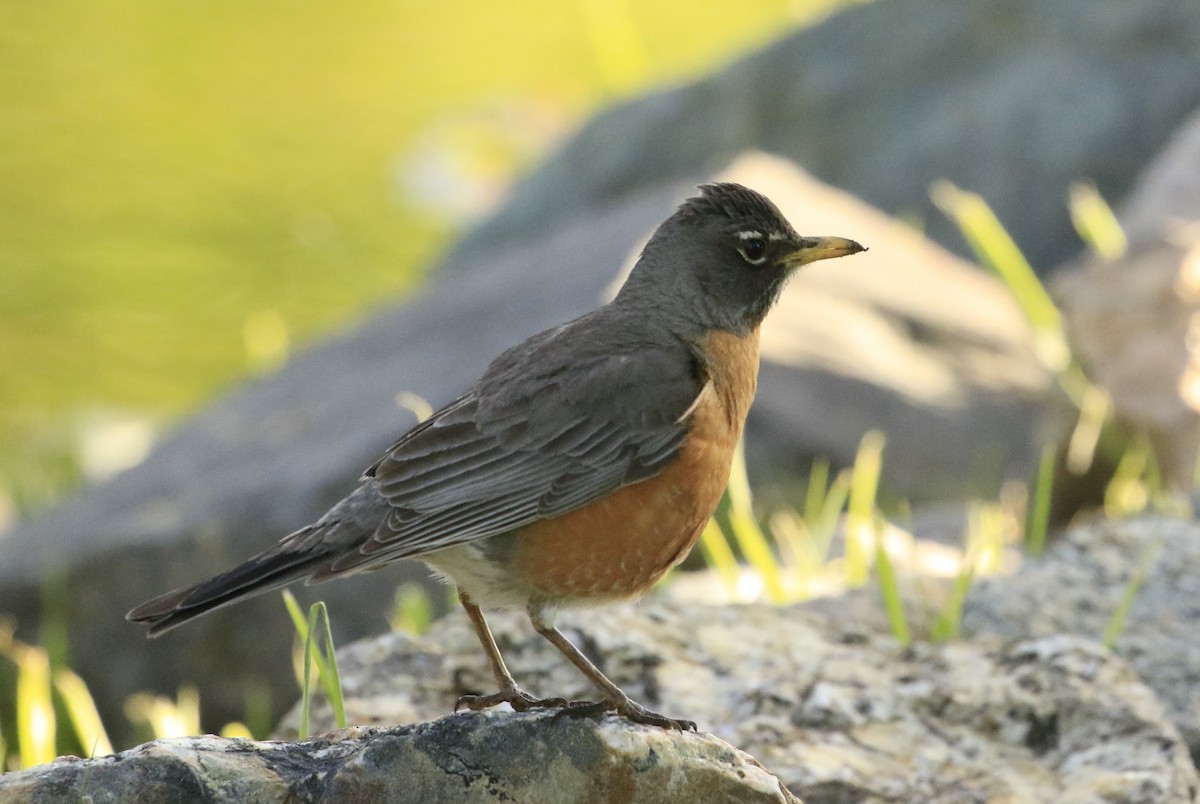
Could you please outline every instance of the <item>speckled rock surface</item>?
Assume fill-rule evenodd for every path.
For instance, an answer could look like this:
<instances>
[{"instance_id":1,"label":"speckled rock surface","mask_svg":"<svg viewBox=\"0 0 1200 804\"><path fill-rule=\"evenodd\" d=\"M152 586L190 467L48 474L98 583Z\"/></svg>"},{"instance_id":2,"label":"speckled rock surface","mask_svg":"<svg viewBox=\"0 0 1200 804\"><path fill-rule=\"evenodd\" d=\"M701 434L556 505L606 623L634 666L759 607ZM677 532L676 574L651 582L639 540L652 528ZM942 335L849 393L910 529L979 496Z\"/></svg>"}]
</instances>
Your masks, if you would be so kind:
<instances>
[{"instance_id":1,"label":"speckled rock surface","mask_svg":"<svg viewBox=\"0 0 1200 804\"><path fill-rule=\"evenodd\" d=\"M1030 561L1013 577L978 582L966 600L963 625L965 638L1036 638L1054 634L1075 634L1097 639L1104 633L1140 567L1146 574L1113 649L1128 660L1165 705L1166 712L1190 745L1193 756L1200 756L1200 524L1163 518L1143 518L1134 520L1099 523L1066 531L1041 559Z\"/></svg>"},{"instance_id":2,"label":"speckled rock surface","mask_svg":"<svg viewBox=\"0 0 1200 804\"><path fill-rule=\"evenodd\" d=\"M988 641L902 649L888 637L803 607L687 606L657 599L638 606L568 613L559 619L581 626L565 632L634 697L668 715L693 718L700 727L756 756L808 804L868 801L974 802L979 801L1192 801L1198 778L1184 743L1152 692L1141 683L1130 666L1092 641L1068 635L1010 642ZM449 710L464 691L490 691L491 679L465 618L452 616L418 639L396 634L347 646L340 654L349 717L356 722L401 722L432 718ZM494 616L491 622L514 675L533 694L585 697L592 693L586 682L516 616ZM282 726L285 737L295 727L295 711Z\"/></svg>"},{"instance_id":3,"label":"speckled rock surface","mask_svg":"<svg viewBox=\"0 0 1200 804\"><path fill-rule=\"evenodd\" d=\"M462 802L521 802L529 804L560 804L564 802L630 802L638 804L689 802L788 804L798 801L754 759L709 735L670 732L614 721L551 720L550 714L462 713L419 725L387 729L350 729L298 743L278 743L205 737L158 740L113 756L89 760L71 758L0 777L0 802L50 804L159 804L163 802L295 802L392 802L396 804L458 804Z\"/></svg>"}]
</instances>

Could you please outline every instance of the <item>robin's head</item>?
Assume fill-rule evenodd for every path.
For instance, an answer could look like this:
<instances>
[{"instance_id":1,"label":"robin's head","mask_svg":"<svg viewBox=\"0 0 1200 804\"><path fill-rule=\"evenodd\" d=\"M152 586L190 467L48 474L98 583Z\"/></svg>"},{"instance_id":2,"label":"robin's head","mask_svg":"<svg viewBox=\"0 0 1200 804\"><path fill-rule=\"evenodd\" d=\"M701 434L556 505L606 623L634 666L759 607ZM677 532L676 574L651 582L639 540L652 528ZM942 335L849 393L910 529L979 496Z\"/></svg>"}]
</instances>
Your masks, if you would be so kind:
<instances>
[{"instance_id":1,"label":"robin's head","mask_svg":"<svg viewBox=\"0 0 1200 804\"><path fill-rule=\"evenodd\" d=\"M745 333L757 327L777 298L791 272L802 265L818 260L854 254L866 249L855 241L836 237L811 237L798 234L774 204L759 192L731 182L702 185L698 196L689 199L654 232L617 299L653 305L685 325Z\"/></svg>"}]
</instances>

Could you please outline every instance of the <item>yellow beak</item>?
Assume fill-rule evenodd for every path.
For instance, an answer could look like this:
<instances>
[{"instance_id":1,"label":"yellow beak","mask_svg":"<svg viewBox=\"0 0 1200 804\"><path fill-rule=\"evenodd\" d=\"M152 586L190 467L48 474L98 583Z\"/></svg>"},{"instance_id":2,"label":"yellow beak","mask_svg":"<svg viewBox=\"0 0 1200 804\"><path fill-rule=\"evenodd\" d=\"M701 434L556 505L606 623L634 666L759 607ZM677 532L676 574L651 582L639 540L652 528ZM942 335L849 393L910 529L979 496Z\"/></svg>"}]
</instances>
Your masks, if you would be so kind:
<instances>
[{"instance_id":1,"label":"yellow beak","mask_svg":"<svg viewBox=\"0 0 1200 804\"><path fill-rule=\"evenodd\" d=\"M856 241L839 237L803 237L796 242L796 249L783 258L783 262L791 267L796 267L816 261L855 254L868 250Z\"/></svg>"}]
</instances>

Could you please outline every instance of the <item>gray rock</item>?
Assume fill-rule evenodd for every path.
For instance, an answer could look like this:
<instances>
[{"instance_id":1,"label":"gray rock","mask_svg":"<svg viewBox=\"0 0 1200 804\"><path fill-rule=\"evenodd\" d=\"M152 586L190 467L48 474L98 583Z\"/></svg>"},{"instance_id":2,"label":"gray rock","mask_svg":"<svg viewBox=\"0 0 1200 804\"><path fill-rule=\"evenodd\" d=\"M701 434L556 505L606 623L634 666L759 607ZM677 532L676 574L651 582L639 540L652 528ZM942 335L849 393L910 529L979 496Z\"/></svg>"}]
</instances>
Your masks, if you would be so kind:
<instances>
[{"instance_id":1,"label":"gray rock","mask_svg":"<svg viewBox=\"0 0 1200 804\"><path fill-rule=\"evenodd\" d=\"M1113 651L1131 664L1141 680L1164 702L1167 715L1186 741L1193 757L1200 761L1200 603L1200 523L1157 517L1100 522L1065 530L1040 559L1026 557L1014 574L977 579L969 590L963 612L961 637L968 640L1025 640L1067 635L1098 641L1104 636L1138 572L1145 573ZM805 609L818 617L841 618L870 634L886 635L890 629L876 589L868 588L805 603ZM901 585L909 626L918 637L925 636L944 606L949 582L926 579Z\"/></svg>"},{"instance_id":2,"label":"gray rock","mask_svg":"<svg viewBox=\"0 0 1200 804\"><path fill-rule=\"evenodd\" d=\"M1074 634L1097 638L1104 634L1139 568L1145 566L1146 574L1114 649L1129 661L1146 684L1164 701L1169 716L1188 742L1193 756L1200 756L1200 524L1166 519L1142 519L1100 523L1067 531L1041 559L1031 561L1014 576L982 581L971 590L964 612L963 627L967 638L1036 638L1054 634Z\"/></svg>"},{"instance_id":3,"label":"gray rock","mask_svg":"<svg viewBox=\"0 0 1200 804\"><path fill-rule=\"evenodd\" d=\"M1052 286L1076 351L1092 380L1109 392L1117 418L1130 431L1148 438L1165 481L1176 489L1193 486L1200 440L1200 350L1197 344L1197 313L1200 309L1200 113L1196 113L1176 132L1163 152L1149 165L1120 211L1120 221L1131 245L1127 254L1113 262L1091 257L1058 273Z\"/></svg>"},{"instance_id":4,"label":"gray rock","mask_svg":"<svg viewBox=\"0 0 1200 804\"><path fill-rule=\"evenodd\" d=\"M560 618L572 639L636 699L667 715L694 718L700 727L757 756L808 804L857 801L980 802L984 801L1153 802L1195 801L1198 780L1184 743L1156 699L1128 665L1092 641L1068 636L900 648L888 636L858 628L839 614L830 616L801 607L680 605L660 598L637 607L572 612ZM348 718L355 723L404 722L439 716L465 692L490 691L493 683L467 619L456 614L418 638L394 634L348 646L339 654ZM516 614L489 618L511 670L525 689L537 695L593 696L585 680ZM314 710L318 729L329 723L327 707L319 701ZM294 710L280 730L284 736L294 733L298 715Z\"/></svg>"},{"instance_id":5,"label":"gray rock","mask_svg":"<svg viewBox=\"0 0 1200 804\"><path fill-rule=\"evenodd\" d=\"M614 721L552 721L550 714L508 714L456 714L428 724L390 729L353 729L298 743L276 743L196 737L154 741L117 755L87 760L71 758L0 777L0 803L33 802L40 804L158 804L162 802L385 802L423 804L512 801L547 804L621 801L642 804L689 802L765 802L800 803L754 759L710 735L671 733Z\"/></svg>"},{"instance_id":6,"label":"gray rock","mask_svg":"<svg viewBox=\"0 0 1200 804\"><path fill-rule=\"evenodd\" d=\"M985 196L1036 267L1044 271L1074 255L1080 245L1068 219L1066 200L1070 182L1092 178L1107 199L1122 199L1135 177L1200 100L1200 5L1186 0L897 0L849 8L811 29L799 31L701 81L619 105L598 116L518 186L503 210L457 245L459 256L488 254L500 242L522 242L532 231L549 230L651 183L701 178L742 150L757 149L792 158L824 182L846 189L894 216L917 216L933 240L965 253L961 239L928 199L928 187L943 178Z\"/></svg>"},{"instance_id":7,"label":"gray rock","mask_svg":"<svg viewBox=\"0 0 1200 804\"><path fill-rule=\"evenodd\" d=\"M1192 229L1200 219L1200 110L1197 110L1177 128L1164 148L1140 174L1133 188L1120 206L1118 214L1124 232L1135 248L1145 244L1176 241L1184 234L1180 229Z\"/></svg>"}]
</instances>

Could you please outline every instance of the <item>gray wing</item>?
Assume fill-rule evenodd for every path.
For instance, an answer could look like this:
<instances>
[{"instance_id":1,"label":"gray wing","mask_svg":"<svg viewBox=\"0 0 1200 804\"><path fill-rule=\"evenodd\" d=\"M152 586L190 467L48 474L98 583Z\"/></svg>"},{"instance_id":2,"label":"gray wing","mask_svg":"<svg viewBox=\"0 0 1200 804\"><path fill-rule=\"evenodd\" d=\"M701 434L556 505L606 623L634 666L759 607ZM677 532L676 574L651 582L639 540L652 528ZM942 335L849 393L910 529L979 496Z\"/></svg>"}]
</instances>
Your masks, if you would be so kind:
<instances>
[{"instance_id":1,"label":"gray wing","mask_svg":"<svg viewBox=\"0 0 1200 804\"><path fill-rule=\"evenodd\" d=\"M400 439L366 475L363 484L320 519L225 573L146 602L129 613L129 619L149 625L153 637L205 613L302 578L315 581L504 532L578 508L617 489L659 473L675 458L688 429L684 414L700 391L703 371L687 345L664 337L639 337L637 322L604 322L604 310L540 335L501 355L472 389Z\"/></svg>"},{"instance_id":2,"label":"gray wing","mask_svg":"<svg viewBox=\"0 0 1200 804\"><path fill-rule=\"evenodd\" d=\"M385 517L370 538L333 560L321 576L339 574L505 532L579 508L622 487L656 475L674 460L688 429L683 416L703 385L699 370L686 345L653 343L590 344L585 327L566 333L554 329L500 357L473 389L400 439L365 475L387 502Z\"/></svg>"}]
</instances>

